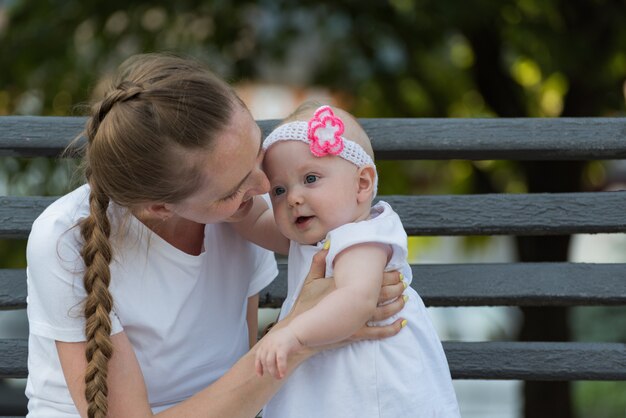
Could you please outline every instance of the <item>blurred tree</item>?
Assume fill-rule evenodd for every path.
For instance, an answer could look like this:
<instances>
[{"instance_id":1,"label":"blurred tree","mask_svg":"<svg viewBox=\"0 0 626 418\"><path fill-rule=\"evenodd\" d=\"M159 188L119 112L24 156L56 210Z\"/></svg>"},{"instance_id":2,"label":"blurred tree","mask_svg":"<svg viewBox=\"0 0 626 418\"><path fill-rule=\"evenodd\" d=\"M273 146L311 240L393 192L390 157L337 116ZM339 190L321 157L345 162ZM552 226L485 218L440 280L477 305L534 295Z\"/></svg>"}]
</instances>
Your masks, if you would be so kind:
<instances>
[{"instance_id":1,"label":"blurred tree","mask_svg":"<svg viewBox=\"0 0 626 418\"><path fill-rule=\"evenodd\" d=\"M96 78L133 53L167 49L197 56L209 62L216 71L231 81L258 79L307 85L318 84L341 92L352 112L362 117L483 117L601 116L624 114L624 85L626 73L626 12L623 0L466 0L394 0L374 2L335 1L327 4L312 0L206 1L193 0L136 2L113 0L28 2L24 0L0 1L0 114L30 114L63 115L74 113L73 105L84 102ZM387 179L404 179L380 185L383 193L412 192L541 192L582 190L583 164L575 162L533 162L513 163L455 162L449 165L425 164L383 164ZM525 392L525 416L572 417L569 384L558 382L527 382ZM569 340L570 334L565 308L526 308L522 340ZM570 237L521 237L517 239L519 258L525 261L566 261ZM454 178L450 170L460 169L470 173L451 186L438 179ZM503 172L514 181L501 181ZM425 177L434 172L446 174Z\"/></svg>"}]
</instances>

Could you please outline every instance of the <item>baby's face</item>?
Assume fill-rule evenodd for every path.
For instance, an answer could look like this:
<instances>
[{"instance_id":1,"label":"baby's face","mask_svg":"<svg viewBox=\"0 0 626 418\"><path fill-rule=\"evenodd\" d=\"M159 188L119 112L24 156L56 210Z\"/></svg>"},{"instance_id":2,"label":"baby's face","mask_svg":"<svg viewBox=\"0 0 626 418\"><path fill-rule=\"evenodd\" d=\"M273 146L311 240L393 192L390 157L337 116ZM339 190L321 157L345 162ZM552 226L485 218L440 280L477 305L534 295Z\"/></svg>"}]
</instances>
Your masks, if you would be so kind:
<instances>
[{"instance_id":1,"label":"baby's face","mask_svg":"<svg viewBox=\"0 0 626 418\"><path fill-rule=\"evenodd\" d=\"M357 197L358 187L358 168L353 164L339 157L334 156L316 157L312 155L307 144L300 141L280 141L271 146L265 153L263 167L270 181L270 195L277 225L283 235L302 244L315 244L323 239L330 230L347 223L352 222L358 217Z\"/></svg>"}]
</instances>

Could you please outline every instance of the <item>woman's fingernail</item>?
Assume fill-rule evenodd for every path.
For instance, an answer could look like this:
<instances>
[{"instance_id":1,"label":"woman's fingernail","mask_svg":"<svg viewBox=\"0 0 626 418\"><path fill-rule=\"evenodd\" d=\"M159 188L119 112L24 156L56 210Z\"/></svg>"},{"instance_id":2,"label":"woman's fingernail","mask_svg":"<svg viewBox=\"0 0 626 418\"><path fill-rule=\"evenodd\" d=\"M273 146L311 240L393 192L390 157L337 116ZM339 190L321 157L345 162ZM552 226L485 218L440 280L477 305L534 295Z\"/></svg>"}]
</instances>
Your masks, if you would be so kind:
<instances>
[{"instance_id":1,"label":"woman's fingernail","mask_svg":"<svg viewBox=\"0 0 626 418\"><path fill-rule=\"evenodd\" d=\"M401 323L401 328L404 328L407 324L408 322L405 318Z\"/></svg>"},{"instance_id":2,"label":"woman's fingernail","mask_svg":"<svg viewBox=\"0 0 626 418\"><path fill-rule=\"evenodd\" d=\"M404 289L406 289L408 285L407 284L406 282L402 281L402 282Z\"/></svg>"},{"instance_id":3,"label":"woman's fingernail","mask_svg":"<svg viewBox=\"0 0 626 418\"><path fill-rule=\"evenodd\" d=\"M405 280L404 279L404 276L401 272L399 275L400 282L401 281Z\"/></svg>"},{"instance_id":4,"label":"woman's fingernail","mask_svg":"<svg viewBox=\"0 0 626 418\"><path fill-rule=\"evenodd\" d=\"M409 297L407 295L403 295L403 299L405 303L408 301Z\"/></svg>"},{"instance_id":5,"label":"woman's fingernail","mask_svg":"<svg viewBox=\"0 0 626 418\"><path fill-rule=\"evenodd\" d=\"M330 247L330 240L326 240L323 246L324 251L325 250L328 250Z\"/></svg>"}]
</instances>

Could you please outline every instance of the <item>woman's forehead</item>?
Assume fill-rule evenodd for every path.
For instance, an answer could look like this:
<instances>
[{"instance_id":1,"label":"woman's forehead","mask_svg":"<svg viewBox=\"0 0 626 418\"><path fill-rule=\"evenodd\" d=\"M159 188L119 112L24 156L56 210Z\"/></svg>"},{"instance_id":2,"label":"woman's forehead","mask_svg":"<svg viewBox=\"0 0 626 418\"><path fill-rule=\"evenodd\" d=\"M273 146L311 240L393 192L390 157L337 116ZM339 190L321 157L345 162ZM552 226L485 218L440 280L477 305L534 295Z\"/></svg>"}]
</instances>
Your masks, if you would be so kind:
<instances>
[{"instance_id":1,"label":"woman's forehead","mask_svg":"<svg viewBox=\"0 0 626 418\"><path fill-rule=\"evenodd\" d=\"M227 193L231 188L236 188L254 168L260 151L261 133L259 128L250 116L246 117L240 114L238 119L235 115L230 127L217 137L213 147L209 150L201 152L198 156L205 179L206 186L219 195Z\"/></svg>"}]
</instances>

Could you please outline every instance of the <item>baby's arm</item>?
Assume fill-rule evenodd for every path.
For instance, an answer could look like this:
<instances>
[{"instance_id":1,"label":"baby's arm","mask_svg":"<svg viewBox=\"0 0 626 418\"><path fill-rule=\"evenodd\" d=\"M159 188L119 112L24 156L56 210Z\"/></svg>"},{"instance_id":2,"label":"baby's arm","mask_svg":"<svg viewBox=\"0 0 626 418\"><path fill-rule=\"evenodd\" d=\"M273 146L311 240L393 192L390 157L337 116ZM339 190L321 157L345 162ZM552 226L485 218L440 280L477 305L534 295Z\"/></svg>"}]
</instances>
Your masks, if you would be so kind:
<instances>
[{"instance_id":1,"label":"baby's arm","mask_svg":"<svg viewBox=\"0 0 626 418\"><path fill-rule=\"evenodd\" d=\"M336 289L319 302L316 306L294 318L289 325L273 334L268 335L259 342L255 365L258 374L262 375L265 370L278 379L285 376L288 355L299 351L304 347L313 347L342 341L363 326L371 317L376 307L381 286L382 274L392 250L388 245L372 243L354 245L343 251L334 260L334 277L336 284Z\"/></svg>"},{"instance_id":2,"label":"baby's arm","mask_svg":"<svg viewBox=\"0 0 626 418\"><path fill-rule=\"evenodd\" d=\"M287 254L289 250L289 241L277 228L273 213L266 201L260 196L254 196L252 209L242 220L231 223L235 230L244 238L262 247L280 254Z\"/></svg>"}]
</instances>

